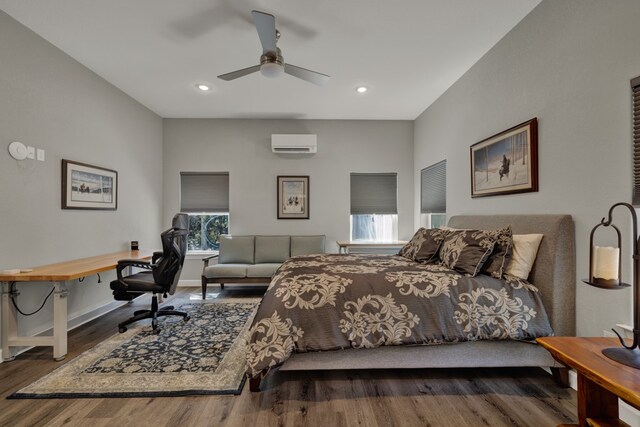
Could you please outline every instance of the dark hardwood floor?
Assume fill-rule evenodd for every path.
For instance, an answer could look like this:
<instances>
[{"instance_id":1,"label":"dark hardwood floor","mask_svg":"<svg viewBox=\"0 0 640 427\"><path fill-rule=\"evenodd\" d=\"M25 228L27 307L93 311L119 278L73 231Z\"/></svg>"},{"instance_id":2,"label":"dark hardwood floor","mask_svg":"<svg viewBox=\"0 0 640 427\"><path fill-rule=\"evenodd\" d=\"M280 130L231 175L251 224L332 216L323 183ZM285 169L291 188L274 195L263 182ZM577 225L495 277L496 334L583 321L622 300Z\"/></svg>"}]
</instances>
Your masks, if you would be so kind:
<instances>
[{"instance_id":1,"label":"dark hardwood floor","mask_svg":"<svg viewBox=\"0 0 640 427\"><path fill-rule=\"evenodd\" d=\"M50 372L64 362L53 362L50 348L37 348L18 356L15 361L0 363L0 426L44 426L54 425L87 426L302 426L554 426L560 423L576 422L576 392L556 386L549 374L540 369L487 369L300 372L277 372L262 382L263 392L250 394L247 383L241 395L163 398L7 400L7 396ZM147 306L150 299L143 297L70 332L67 361L117 332L116 324L137 309ZM264 287L226 287L217 297L254 297L264 291ZM190 294L199 295L199 288L181 288L172 298L188 298ZM210 292L220 292L213 286Z\"/></svg>"}]
</instances>

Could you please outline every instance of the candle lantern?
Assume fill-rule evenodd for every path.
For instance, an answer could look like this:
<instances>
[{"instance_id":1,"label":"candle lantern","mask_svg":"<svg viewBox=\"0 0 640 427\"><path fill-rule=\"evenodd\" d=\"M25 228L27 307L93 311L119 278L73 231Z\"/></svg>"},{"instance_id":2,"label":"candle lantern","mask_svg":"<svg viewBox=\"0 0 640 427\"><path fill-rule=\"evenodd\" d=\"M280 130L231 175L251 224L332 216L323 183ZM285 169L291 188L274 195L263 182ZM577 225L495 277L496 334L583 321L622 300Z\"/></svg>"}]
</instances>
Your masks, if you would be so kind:
<instances>
[{"instance_id":1,"label":"candle lantern","mask_svg":"<svg viewBox=\"0 0 640 427\"><path fill-rule=\"evenodd\" d=\"M590 237L590 265L589 269L590 273L588 284L598 287L614 289L631 286L622 282L621 275L621 233L617 226L613 224L606 224L603 217L603 221L592 229ZM594 235L596 230L602 226L611 226L617 232L617 247L602 247L594 245Z\"/></svg>"},{"instance_id":2,"label":"candle lantern","mask_svg":"<svg viewBox=\"0 0 640 427\"><path fill-rule=\"evenodd\" d=\"M632 216L633 236L633 290L634 294L633 311L633 342L628 345L618 332L613 330L621 342L622 347L606 348L602 352L606 357L635 368L640 368L640 314L639 310L640 302L640 293L638 279L640 258L639 251L640 241L638 237L636 212L633 206L627 203L621 202L615 204L609 209L608 218L602 218L601 222L591 230L590 240L589 279L582 280L587 284L606 289L622 289L632 286L623 282L621 276L621 264L622 257L621 234L619 228L613 224L612 215L615 208L619 206L627 207ZM617 247L600 247L594 245L594 233L600 227L612 227L617 233Z\"/></svg>"}]
</instances>

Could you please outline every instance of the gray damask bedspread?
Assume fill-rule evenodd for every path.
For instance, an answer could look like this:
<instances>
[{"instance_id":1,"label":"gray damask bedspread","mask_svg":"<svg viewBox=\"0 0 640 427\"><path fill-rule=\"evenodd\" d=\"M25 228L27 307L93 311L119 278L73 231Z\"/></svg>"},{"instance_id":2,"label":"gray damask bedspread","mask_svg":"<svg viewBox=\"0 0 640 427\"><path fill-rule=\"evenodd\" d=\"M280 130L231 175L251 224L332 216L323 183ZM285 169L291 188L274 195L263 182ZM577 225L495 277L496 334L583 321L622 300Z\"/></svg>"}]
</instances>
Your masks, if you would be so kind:
<instances>
[{"instance_id":1,"label":"gray damask bedspread","mask_svg":"<svg viewBox=\"0 0 640 427\"><path fill-rule=\"evenodd\" d=\"M529 340L553 333L537 289L528 282L512 277L502 281L483 275L468 278L439 265L420 264L397 255L349 255L325 254L295 257L285 262L276 273L253 320L247 351L247 374L253 377L286 361L292 352L301 352L350 348L367 348L389 345L437 344L485 339Z\"/></svg>"}]
</instances>

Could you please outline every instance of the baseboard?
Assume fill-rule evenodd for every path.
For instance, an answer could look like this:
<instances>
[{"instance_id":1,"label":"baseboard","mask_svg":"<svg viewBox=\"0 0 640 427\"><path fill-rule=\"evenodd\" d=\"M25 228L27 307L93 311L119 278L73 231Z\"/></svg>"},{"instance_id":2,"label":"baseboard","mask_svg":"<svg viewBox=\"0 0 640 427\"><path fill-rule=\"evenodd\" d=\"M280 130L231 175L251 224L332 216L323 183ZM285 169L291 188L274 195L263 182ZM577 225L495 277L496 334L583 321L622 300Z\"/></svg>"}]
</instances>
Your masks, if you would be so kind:
<instances>
[{"instance_id":1,"label":"baseboard","mask_svg":"<svg viewBox=\"0 0 640 427\"><path fill-rule=\"evenodd\" d=\"M569 384L571 388L577 391L577 375L576 371L572 370L570 370L569 373Z\"/></svg>"},{"instance_id":2,"label":"baseboard","mask_svg":"<svg viewBox=\"0 0 640 427\"><path fill-rule=\"evenodd\" d=\"M621 400L619 400L619 418L628 424L632 427L640 427L640 411L637 410Z\"/></svg>"},{"instance_id":3,"label":"baseboard","mask_svg":"<svg viewBox=\"0 0 640 427\"><path fill-rule=\"evenodd\" d=\"M200 287L202 282L200 281L202 280L180 280L178 284L178 287Z\"/></svg>"}]
</instances>

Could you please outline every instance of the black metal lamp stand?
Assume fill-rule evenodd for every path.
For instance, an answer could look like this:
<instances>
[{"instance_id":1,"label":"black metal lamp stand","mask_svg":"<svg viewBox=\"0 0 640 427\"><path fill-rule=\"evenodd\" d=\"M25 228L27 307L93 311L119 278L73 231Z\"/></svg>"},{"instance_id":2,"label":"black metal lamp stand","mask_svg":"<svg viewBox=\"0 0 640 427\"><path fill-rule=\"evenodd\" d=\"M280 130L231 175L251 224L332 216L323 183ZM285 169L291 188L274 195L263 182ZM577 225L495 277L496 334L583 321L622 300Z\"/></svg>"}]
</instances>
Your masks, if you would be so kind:
<instances>
[{"instance_id":1,"label":"black metal lamp stand","mask_svg":"<svg viewBox=\"0 0 640 427\"><path fill-rule=\"evenodd\" d=\"M638 235L638 225L637 216L634 207L627 203L621 202L613 205L609 210L608 219L602 218L601 223L597 225L592 229L590 239L591 248L590 250L589 273L589 279L582 280L587 284L598 287L608 289L621 289L632 286L621 281L621 261L622 257L621 238L620 230L612 222L612 218L613 210L619 206L623 206L627 207L631 214L633 222L633 236L634 240L633 251L633 293L634 297L633 308L633 316L634 320L633 329L633 341L631 345L627 345L622 337L617 331L613 330L620 340L622 347L616 347L604 349L602 353L607 357L625 365L640 369L640 351L639 347L640 337L640 279L639 275L640 257L639 251L640 239ZM596 278L593 273L594 251L593 239L595 231L600 226L606 227L611 226L616 230L620 254L618 262L618 279L608 279Z\"/></svg>"}]
</instances>

